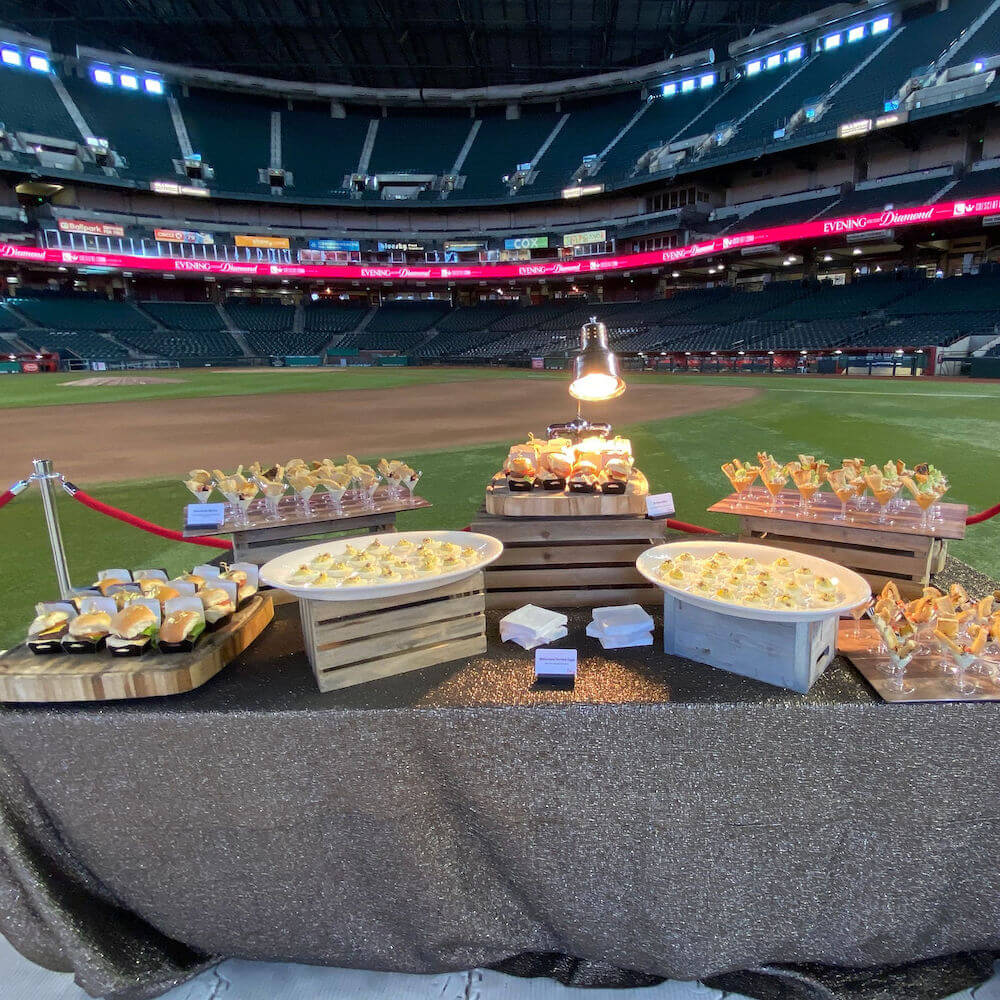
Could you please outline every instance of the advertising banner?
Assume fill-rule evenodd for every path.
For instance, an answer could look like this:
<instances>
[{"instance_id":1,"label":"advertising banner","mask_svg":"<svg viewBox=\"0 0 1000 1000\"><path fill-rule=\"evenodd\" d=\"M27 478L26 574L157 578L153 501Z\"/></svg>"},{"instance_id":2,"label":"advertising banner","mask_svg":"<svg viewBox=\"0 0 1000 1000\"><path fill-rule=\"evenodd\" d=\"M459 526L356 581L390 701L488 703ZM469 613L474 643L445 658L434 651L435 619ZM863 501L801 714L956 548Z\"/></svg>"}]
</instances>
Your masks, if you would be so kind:
<instances>
[{"instance_id":1,"label":"advertising banner","mask_svg":"<svg viewBox=\"0 0 1000 1000\"><path fill-rule=\"evenodd\" d=\"M266 249L290 249L290 240L286 237L258 236L257 235L235 235L234 241L236 245L242 247Z\"/></svg>"},{"instance_id":2,"label":"advertising banner","mask_svg":"<svg viewBox=\"0 0 1000 1000\"><path fill-rule=\"evenodd\" d=\"M58 219L58 230L69 233L76 233L88 235L97 235L111 237L124 237L125 231L121 225L94 221L71 219Z\"/></svg>"}]
</instances>

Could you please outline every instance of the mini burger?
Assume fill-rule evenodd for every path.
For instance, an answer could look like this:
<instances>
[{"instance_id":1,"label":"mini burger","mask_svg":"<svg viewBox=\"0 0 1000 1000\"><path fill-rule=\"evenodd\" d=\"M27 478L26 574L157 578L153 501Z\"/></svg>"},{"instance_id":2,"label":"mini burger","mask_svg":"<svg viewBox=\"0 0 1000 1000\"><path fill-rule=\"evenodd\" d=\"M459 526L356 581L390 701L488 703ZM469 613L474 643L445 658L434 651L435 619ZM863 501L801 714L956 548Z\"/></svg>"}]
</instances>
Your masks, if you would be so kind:
<instances>
[{"instance_id":1,"label":"mini burger","mask_svg":"<svg viewBox=\"0 0 1000 1000\"><path fill-rule=\"evenodd\" d=\"M112 587L129 583L131 581L117 577L105 577L95 582L93 585L103 596L107 596L108 590Z\"/></svg>"},{"instance_id":2,"label":"mini burger","mask_svg":"<svg viewBox=\"0 0 1000 1000\"><path fill-rule=\"evenodd\" d=\"M205 578L199 574L189 573L179 577L179 580L190 583L194 586L196 592L199 592L205 585Z\"/></svg>"},{"instance_id":3,"label":"mini burger","mask_svg":"<svg viewBox=\"0 0 1000 1000\"><path fill-rule=\"evenodd\" d=\"M69 623L67 634L72 639L82 640L96 643L108 635L111 629L112 616L107 611L100 611L80 614Z\"/></svg>"},{"instance_id":4,"label":"mini burger","mask_svg":"<svg viewBox=\"0 0 1000 1000\"><path fill-rule=\"evenodd\" d=\"M69 613L63 610L55 610L38 614L29 627L28 636L29 641L47 641L59 639L66 633L70 617Z\"/></svg>"},{"instance_id":5,"label":"mini burger","mask_svg":"<svg viewBox=\"0 0 1000 1000\"><path fill-rule=\"evenodd\" d=\"M255 593L257 588L248 580L248 575L245 570L235 569L231 569L221 574L221 578L235 582L238 588L238 601L242 601L250 597Z\"/></svg>"},{"instance_id":6,"label":"mini burger","mask_svg":"<svg viewBox=\"0 0 1000 1000\"><path fill-rule=\"evenodd\" d=\"M225 588L208 586L203 589L199 595L204 608L205 618L208 623L213 624L234 612L235 608L229 592Z\"/></svg>"},{"instance_id":7,"label":"mini burger","mask_svg":"<svg viewBox=\"0 0 1000 1000\"><path fill-rule=\"evenodd\" d=\"M157 620L155 614L145 604L131 603L121 610L111 619L110 632L107 643L112 650L133 647L143 648L157 632Z\"/></svg>"},{"instance_id":8,"label":"mini burger","mask_svg":"<svg viewBox=\"0 0 1000 1000\"><path fill-rule=\"evenodd\" d=\"M161 624L159 634L159 641L161 645L176 645L188 641L193 642L204 629L204 617L195 610L182 610L170 614Z\"/></svg>"}]
</instances>

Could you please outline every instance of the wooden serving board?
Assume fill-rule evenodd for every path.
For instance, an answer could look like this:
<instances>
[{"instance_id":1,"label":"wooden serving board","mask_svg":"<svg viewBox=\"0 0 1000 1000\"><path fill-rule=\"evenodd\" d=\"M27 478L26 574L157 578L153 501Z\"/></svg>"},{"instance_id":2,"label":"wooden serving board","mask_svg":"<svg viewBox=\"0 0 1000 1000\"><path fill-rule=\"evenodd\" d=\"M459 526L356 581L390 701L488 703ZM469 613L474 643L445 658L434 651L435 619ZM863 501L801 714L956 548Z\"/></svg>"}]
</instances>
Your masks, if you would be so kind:
<instances>
[{"instance_id":1,"label":"wooden serving board","mask_svg":"<svg viewBox=\"0 0 1000 1000\"><path fill-rule=\"evenodd\" d=\"M241 653L257 638L274 617L270 595L258 594L225 625L214 632L205 633L192 652L167 654L151 650L139 657L113 657L107 649L92 655L60 654L49 656L33 654L23 643L0 657L0 702L61 702L100 701L155 697L184 693L201 686Z\"/></svg>"},{"instance_id":2,"label":"wooden serving board","mask_svg":"<svg viewBox=\"0 0 1000 1000\"><path fill-rule=\"evenodd\" d=\"M578 493L567 491L548 491L538 487L528 492L509 491L506 477L501 473L496 475L486 489L485 508L488 514L506 517L583 517L641 515L646 514L646 497L648 493L648 483L644 475L636 469L624 494Z\"/></svg>"}]
</instances>

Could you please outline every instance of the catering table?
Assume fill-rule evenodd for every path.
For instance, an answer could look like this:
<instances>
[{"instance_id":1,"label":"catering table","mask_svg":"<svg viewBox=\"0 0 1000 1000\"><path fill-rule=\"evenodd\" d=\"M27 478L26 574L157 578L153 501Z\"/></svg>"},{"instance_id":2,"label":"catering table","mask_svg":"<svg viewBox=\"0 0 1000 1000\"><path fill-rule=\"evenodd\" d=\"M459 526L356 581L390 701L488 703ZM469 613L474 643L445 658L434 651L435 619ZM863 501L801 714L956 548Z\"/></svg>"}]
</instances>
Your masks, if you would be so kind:
<instances>
[{"instance_id":1,"label":"catering table","mask_svg":"<svg viewBox=\"0 0 1000 1000\"><path fill-rule=\"evenodd\" d=\"M642 975L695 979L782 962L869 968L1000 947L1000 703L884 705L850 666L838 659L805 696L641 648L605 653L582 633L588 613L571 612L571 636L582 656L575 690L533 689L530 654L499 642L494 611L487 655L324 694L317 691L290 606L249 651L202 689L166 700L0 709L0 929L24 955L49 967L73 970L88 993L124 1000L153 996L223 956L417 972L518 965L515 956L571 956Z\"/></svg>"}]
</instances>

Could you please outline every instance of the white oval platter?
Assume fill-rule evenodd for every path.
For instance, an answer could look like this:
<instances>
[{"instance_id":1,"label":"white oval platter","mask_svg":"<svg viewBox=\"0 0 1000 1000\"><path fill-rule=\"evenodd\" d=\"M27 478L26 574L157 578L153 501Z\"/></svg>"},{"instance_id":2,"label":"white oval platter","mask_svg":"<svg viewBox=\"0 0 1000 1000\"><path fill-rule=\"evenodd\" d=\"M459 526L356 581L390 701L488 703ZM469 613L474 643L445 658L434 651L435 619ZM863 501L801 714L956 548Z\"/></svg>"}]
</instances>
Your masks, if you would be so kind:
<instances>
[{"instance_id":1,"label":"white oval platter","mask_svg":"<svg viewBox=\"0 0 1000 1000\"><path fill-rule=\"evenodd\" d=\"M262 582L300 598L328 601L347 601L370 600L415 593L436 588L469 577L495 561L503 553L503 545L499 540L487 535L462 531L411 531L368 535L332 540L294 550L274 558L260 568L260 578ZM403 539L419 545L426 539L441 542L448 542L476 549L480 557L476 562L450 571L418 579L392 583L323 588L288 583L287 578L304 563L308 563L321 553L328 553L336 559L344 553L348 544L362 550L377 540L382 544L391 547Z\"/></svg>"},{"instance_id":2,"label":"white oval platter","mask_svg":"<svg viewBox=\"0 0 1000 1000\"><path fill-rule=\"evenodd\" d=\"M749 543L725 541L680 541L655 546L640 554L635 563L639 573L656 586L679 599L711 611L747 619L777 622L813 621L845 614L872 596L869 584L857 573L827 560L791 550ZM767 565L783 555L788 559L794 568L808 567L813 573L835 579L845 598L836 605L821 608L814 607L791 611L779 609L751 607L697 595L671 585L657 576L657 569L664 559L675 559L685 551L697 559L703 559L721 550L734 559L750 556Z\"/></svg>"}]
</instances>

